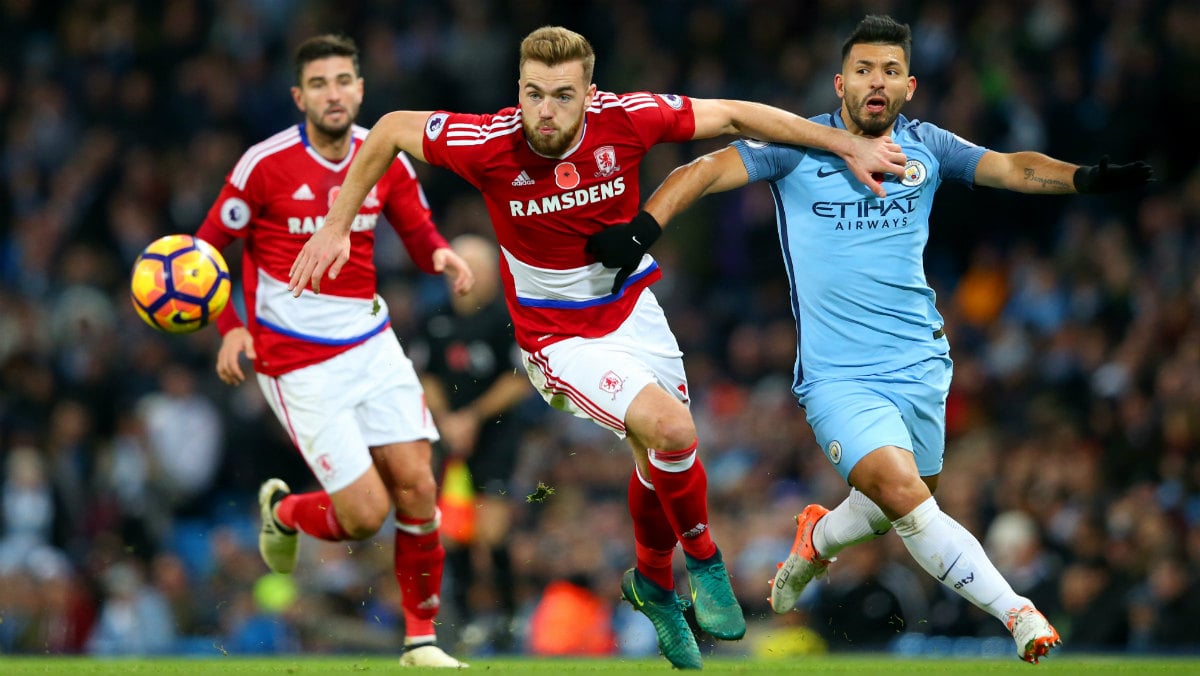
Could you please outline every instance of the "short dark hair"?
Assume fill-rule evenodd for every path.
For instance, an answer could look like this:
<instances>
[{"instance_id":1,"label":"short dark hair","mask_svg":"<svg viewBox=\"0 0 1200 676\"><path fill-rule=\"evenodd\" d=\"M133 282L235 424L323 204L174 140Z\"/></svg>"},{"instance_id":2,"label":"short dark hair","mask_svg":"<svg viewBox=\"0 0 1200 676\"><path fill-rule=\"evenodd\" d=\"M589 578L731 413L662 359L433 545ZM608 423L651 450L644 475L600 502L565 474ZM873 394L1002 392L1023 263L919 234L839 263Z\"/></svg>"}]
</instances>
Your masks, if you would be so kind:
<instances>
[{"instance_id":1,"label":"short dark hair","mask_svg":"<svg viewBox=\"0 0 1200 676\"><path fill-rule=\"evenodd\" d=\"M343 35L326 34L309 38L299 45L296 51L294 60L296 81L298 85L303 86L301 80L305 66L311 62L325 58L338 56L351 58L356 76L360 73L359 62L359 51L353 39Z\"/></svg>"},{"instance_id":2,"label":"short dark hair","mask_svg":"<svg viewBox=\"0 0 1200 676\"><path fill-rule=\"evenodd\" d=\"M901 46L904 53L906 65L911 66L912 35L909 25L898 23L888 15L867 15L860 22L844 43L842 49L842 62L846 60L852 47L857 44L884 44Z\"/></svg>"}]
</instances>

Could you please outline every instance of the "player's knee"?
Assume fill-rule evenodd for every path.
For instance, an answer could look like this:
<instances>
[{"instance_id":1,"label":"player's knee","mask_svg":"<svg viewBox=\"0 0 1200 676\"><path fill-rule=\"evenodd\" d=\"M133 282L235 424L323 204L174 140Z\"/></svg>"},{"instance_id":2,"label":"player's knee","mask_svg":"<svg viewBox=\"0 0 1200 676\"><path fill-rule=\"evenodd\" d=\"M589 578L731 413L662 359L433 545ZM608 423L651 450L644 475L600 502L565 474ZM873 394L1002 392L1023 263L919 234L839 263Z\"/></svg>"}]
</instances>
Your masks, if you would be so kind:
<instances>
[{"instance_id":1,"label":"player's knee","mask_svg":"<svg viewBox=\"0 0 1200 676\"><path fill-rule=\"evenodd\" d=\"M907 481L902 478L894 478L876 483L863 492L869 496L889 518L893 520L909 513L928 498L930 494L925 484L918 479L914 481Z\"/></svg>"},{"instance_id":2,"label":"player's knee","mask_svg":"<svg viewBox=\"0 0 1200 676\"><path fill-rule=\"evenodd\" d=\"M412 483L412 491L417 501L421 504L431 504L436 501L438 488L436 480L431 471L424 473L416 478Z\"/></svg>"},{"instance_id":3,"label":"player's knee","mask_svg":"<svg viewBox=\"0 0 1200 676\"><path fill-rule=\"evenodd\" d=\"M338 521L342 528L350 539L359 540L369 538L379 531L388 516L389 506L386 498L382 500L365 500L349 505L342 505L337 508Z\"/></svg>"},{"instance_id":4,"label":"player's knee","mask_svg":"<svg viewBox=\"0 0 1200 676\"><path fill-rule=\"evenodd\" d=\"M379 524L374 526L366 525L360 525L353 528L346 529L348 538L352 540L364 540L370 538L378 532L383 522L379 522Z\"/></svg>"},{"instance_id":5,"label":"player's knee","mask_svg":"<svg viewBox=\"0 0 1200 676\"><path fill-rule=\"evenodd\" d=\"M403 481L394 489L392 497L396 508L403 514L431 512L437 501L438 486L431 471L404 476Z\"/></svg>"},{"instance_id":6,"label":"player's knee","mask_svg":"<svg viewBox=\"0 0 1200 676\"><path fill-rule=\"evenodd\" d=\"M694 446L697 442L697 433L694 425L688 420L686 424L677 425L666 428L663 432L664 443L659 447L665 450L682 450Z\"/></svg>"},{"instance_id":7,"label":"player's knee","mask_svg":"<svg viewBox=\"0 0 1200 676\"><path fill-rule=\"evenodd\" d=\"M697 435L695 425L686 408L681 406L676 410L662 411L660 415L654 417L650 430L643 432L639 432L639 436L649 442L648 447L664 451L676 451L688 448L696 443Z\"/></svg>"}]
</instances>

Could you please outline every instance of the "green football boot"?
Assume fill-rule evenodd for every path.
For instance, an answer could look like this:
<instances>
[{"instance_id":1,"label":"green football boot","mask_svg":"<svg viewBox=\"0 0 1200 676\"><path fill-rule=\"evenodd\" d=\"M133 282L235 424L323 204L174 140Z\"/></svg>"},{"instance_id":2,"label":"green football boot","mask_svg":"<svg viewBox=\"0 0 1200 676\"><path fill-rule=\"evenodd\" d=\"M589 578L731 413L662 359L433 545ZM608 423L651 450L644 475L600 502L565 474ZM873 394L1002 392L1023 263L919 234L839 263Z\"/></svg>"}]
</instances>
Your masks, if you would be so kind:
<instances>
[{"instance_id":1,"label":"green football boot","mask_svg":"<svg viewBox=\"0 0 1200 676\"><path fill-rule=\"evenodd\" d=\"M726 640L737 640L742 638L746 631L746 623L742 609L732 589L728 573L719 550L713 556L705 560L699 560L685 554L685 559L697 623L701 629L719 639Z\"/></svg>"},{"instance_id":2,"label":"green football boot","mask_svg":"<svg viewBox=\"0 0 1200 676\"><path fill-rule=\"evenodd\" d=\"M623 597L650 619L655 629L660 650L673 666L679 669L702 669L702 660L697 642L683 614L683 601L674 591L663 589L631 568L622 576L621 589Z\"/></svg>"}]
</instances>

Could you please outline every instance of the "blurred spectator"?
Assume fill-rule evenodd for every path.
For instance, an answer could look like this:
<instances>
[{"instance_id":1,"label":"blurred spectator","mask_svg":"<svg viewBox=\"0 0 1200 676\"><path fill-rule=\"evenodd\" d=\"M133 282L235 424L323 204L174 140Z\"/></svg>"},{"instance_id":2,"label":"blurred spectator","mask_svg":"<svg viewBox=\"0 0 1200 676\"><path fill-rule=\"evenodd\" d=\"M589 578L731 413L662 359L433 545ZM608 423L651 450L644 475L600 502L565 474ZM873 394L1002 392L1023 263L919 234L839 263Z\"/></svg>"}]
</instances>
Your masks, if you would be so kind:
<instances>
[{"instance_id":1,"label":"blurred spectator","mask_svg":"<svg viewBox=\"0 0 1200 676\"><path fill-rule=\"evenodd\" d=\"M146 439L151 455L153 471L152 480L158 493L176 513L193 514L208 502L203 499L212 486L221 462L223 423L218 411L210 399L196 390L196 373L180 364L168 364L160 374L159 390L146 395L137 403L137 411L146 431Z\"/></svg>"},{"instance_id":2,"label":"blurred spectator","mask_svg":"<svg viewBox=\"0 0 1200 676\"><path fill-rule=\"evenodd\" d=\"M1017 593L1028 598L1049 617L1053 616L1058 604L1058 581L1061 572L1055 556L1045 549L1036 521L1025 513L1013 510L1001 513L994 518L988 527L983 543L989 558Z\"/></svg>"},{"instance_id":3,"label":"blurred spectator","mask_svg":"<svg viewBox=\"0 0 1200 676\"><path fill-rule=\"evenodd\" d=\"M160 593L146 582L141 564L134 560L122 560L114 563L105 571L103 579L105 598L101 603L96 628L88 640L87 649L88 654L104 656L165 654L172 650L176 636L176 629L169 606Z\"/></svg>"},{"instance_id":4,"label":"blurred spectator","mask_svg":"<svg viewBox=\"0 0 1200 676\"><path fill-rule=\"evenodd\" d=\"M556 580L546 586L530 618L528 643L530 654L545 656L585 656L597 657L614 654L615 640L612 624L612 606L587 582L587 580Z\"/></svg>"},{"instance_id":5,"label":"blurred spectator","mask_svg":"<svg viewBox=\"0 0 1200 676\"><path fill-rule=\"evenodd\" d=\"M89 592L62 552L46 547L40 547L29 553L28 566L34 586L33 594L40 601L25 629L18 651L22 652L59 654L77 654L83 652L96 618L96 608Z\"/></svg>"},{"instance_id":6,"label":"blurred spectator","mask_svg":"<svg viewBox=\"0 0 1200 676\"><path fill-rule=\"evenodd\" d=\"M61 516L56 506L55 493L47 475L47 469L41 452L37 449L23 446L11 449L7 454L2 483L0 487L0 570L14 569L25 565L30 553L53 542L54 521Z\"/></svg>"},{"instance_id":7,"label":"blurred spectator","mask_svg":"<svg viewBox=\"0 0 1200 676\"><path fill-rule=\"evenodd\" d=\"M230 613L238 619L234 622L225 647L232 653L243 654L272 654L297 652L300 646L298 633L285 615L297 600L297 591L292 577L275 573L270 573L257 580L251 594L243 593L236 596L235 607Z\"/></svg>"},{"instance_id":8,"label":"blurred spectator","mask_svg":"<svg viewBox=\"0 0 1200 676\"><path fill-rule=\"evenodd\" d=\"M1098 650L1114 650L1126 646L1129 641L1129 616L1124 610L1128 588L1113 572L1106 561L1097 557L1072 563L1064 570L1060 578L1062 616L1066 621L1061 622L1063 637L1073 648L1081 651Z\"/></svg>"},{"instance_id":9,"label":"blurred spectator","mask_svg":"<svg viewBox=\"0 0 1200 676\"><path fill-rule=\"evenodd\" d=\"M1135 650L1173 652L1192 647L1196 644L1196 620L1200 615L1200 591L1195 572L1188 569L1183 560L1175 556L1166 556L1156 560L1150 568L1148 578L1134 590L1130 613L1131 645Z\"/></svg>"}]
</instances>

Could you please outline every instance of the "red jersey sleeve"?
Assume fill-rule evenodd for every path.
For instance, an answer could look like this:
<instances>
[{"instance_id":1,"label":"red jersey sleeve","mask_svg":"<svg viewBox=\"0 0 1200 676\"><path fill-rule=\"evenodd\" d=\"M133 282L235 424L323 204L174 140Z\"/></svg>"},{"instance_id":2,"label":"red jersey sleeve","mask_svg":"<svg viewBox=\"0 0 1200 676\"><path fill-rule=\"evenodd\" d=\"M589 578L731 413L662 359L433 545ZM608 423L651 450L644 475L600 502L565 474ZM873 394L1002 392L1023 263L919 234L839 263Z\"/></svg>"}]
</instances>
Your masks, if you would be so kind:
<instances>
[{"instance_id":1,"label":"red jersey sleeve","mask_svg":"<svg viewBox=\"0 0 1200 676\"><path fill-rule=\"evenodd\" d=\"M214 229L232 238L244 238L248 233L248 228L254 217L260 210L263 189L261 177L258 172L252 172L245 179L244 186L239 188L234 181L235 170L226 179L221 191L211 207L201 227Z\"/></svg>"},{"instance_id":2,"label":"red jersey sleeve","mask_svg":"<svg viewBox=\"0 0 1200 676\"><path fill-rule=\"evenodd\" d=\"M455 113L440 111L433 113L426 120L423 144L423 152L428 163L449 169L482 191L482 173L491 165L483 154L491 147L483 142L489 138L511 130L515 126L520 126L519 112L514 107L495 114L484 115Z\"/></svg>"},{"instance_id":3,"label":"red jersey sleeve","mask_svg":"<svg viewBox=\"0 0 1200 676\"><path fill-rule=\"evenodd\" d=\"M670 94L654 94L646 92L619 95L630 118L633 123L632 127L647 149L659 143L668 142L683 142L692 139L695 133L695 121L691 99L685 96Z\"/></svg>"},{"instance_id":4,"label":"red jersey sleeve","mask_svg":"<svg viewBox=\"0 0 1200 676\"><path fill-rule=\"evenodd\" d=\"M248 233L248 227L257 211L262 190L261 181L256 173L250 173L242 189L232 183L236 168L226 179L222 189L195 235L208 242L224 254L226 248L236 239L244 238ZM233 329L244 326L231 304L226 309L217 315L215 323L220 334L224 335Z\"/></svg>"},{"instance_id":5,"label":"red jersey sleeve","mask_svg":"<svg viewBox=\"0 0 1200 676\"><path fill-rule=\"evenodd\" d=\"M392 185L382 209L389 222L399 235L413 262L425 273L435 274L432 257L434 250L450 246L436 228L429 206L413 167L406 154L400 153L388 171Z\"/></svg>"}]
</instances>

